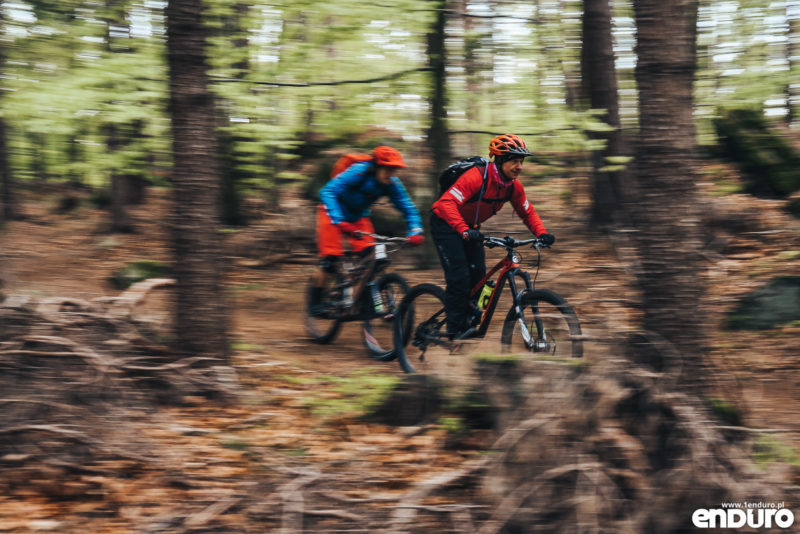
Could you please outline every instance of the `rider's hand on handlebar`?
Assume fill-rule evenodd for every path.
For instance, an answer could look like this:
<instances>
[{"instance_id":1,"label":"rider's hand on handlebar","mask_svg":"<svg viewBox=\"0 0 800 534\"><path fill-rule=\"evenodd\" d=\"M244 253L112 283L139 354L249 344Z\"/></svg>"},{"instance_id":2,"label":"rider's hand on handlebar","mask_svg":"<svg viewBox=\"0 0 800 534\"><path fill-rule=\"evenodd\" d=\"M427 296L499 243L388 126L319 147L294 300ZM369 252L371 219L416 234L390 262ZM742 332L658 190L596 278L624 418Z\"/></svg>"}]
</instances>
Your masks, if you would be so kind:
<instances>
[{"instance_id":1,"label":"rider's hand on handlebar","mask_svg":"<svg viewBox=\"0 0 800 534\"><path fill-rule=\"evenodd\" d=\"M475 229L470 229L461 233L461 235L463 240L470 241L474 241L478 242L484 240L484 236L479 230Z\"/></svg>"},{"instance_id":2,"label":"rider's hand on handlebar","mask_svg":"<svg viewBox=\"0 0 800 534\"><path fill-rule=\"evenodd\" d=\"M336 224L337 228L344 234L354 237L357 239L361 239L360 233L358 228L355 224L348 222L344 221Z\"/></svg>"},{"instance_id":3,"label":"rider's hand on handlebar","mask_svg":"<svg viewBox=\"0 0 800 534\"><path fill-rule=\"evenodd\" d=\"M547 233L543 233L538 236L541 241L544 245L548 246L552 245L555 241L555 236L551 234Z\"/></svg>"},{"instance_id":4,"label":"rider's hand on handlebar","mask_svg":"<svg viewBox=\"0 0 800 534\"><path fill-rule=\"evenodd\" d=\"M407 243L412 246L417 246L422 244L424 240L424 236L421 234L415 234L408 236L406 239Z\"/></svg>"}]
</instances>

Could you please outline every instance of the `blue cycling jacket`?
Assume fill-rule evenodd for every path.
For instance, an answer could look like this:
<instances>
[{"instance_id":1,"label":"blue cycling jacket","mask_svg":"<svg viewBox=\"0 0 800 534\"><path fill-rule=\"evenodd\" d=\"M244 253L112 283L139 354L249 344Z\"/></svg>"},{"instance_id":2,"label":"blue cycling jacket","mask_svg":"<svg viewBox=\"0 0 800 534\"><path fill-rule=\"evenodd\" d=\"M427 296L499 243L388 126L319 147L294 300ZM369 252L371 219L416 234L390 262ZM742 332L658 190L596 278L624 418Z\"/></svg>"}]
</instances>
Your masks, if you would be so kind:
<instances>
[{"instance_id":1,"label":"blue cycling jacket","mask_svg":"<svg viewBox=\"0 0 800 534\"><path fill-rule=\"evenodd\" d=\"M418 211L398 177L392 177L388 185L381 184L374 176L374 163L368 161L355 163L327 183L320 191L320 198L331 220L335 224L342 222L353 222L370 215L370 208L373 203L383 196L387 196L395 207L404 217L407 228L407 235L422 233L422 222Z\"/></svg>"}]
</instances>

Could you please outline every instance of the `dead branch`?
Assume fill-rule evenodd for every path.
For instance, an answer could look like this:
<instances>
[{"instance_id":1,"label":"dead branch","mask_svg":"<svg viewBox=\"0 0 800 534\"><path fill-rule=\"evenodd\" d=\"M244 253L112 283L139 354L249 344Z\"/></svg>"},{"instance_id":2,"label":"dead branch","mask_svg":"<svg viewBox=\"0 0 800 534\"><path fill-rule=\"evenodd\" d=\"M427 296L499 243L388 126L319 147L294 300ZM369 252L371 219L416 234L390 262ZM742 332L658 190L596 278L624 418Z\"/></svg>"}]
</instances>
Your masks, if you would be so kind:
<instances>
[{"instance_id":1,"label":"dead branch","mask_svg":"<svg viewBox=\"0 0 800 534\"><path fill-rule=\"evenodd\" d=\"M770 434L793 433L800 433L800 429L756 429L747 427L737 426L720 426L722 425L713 427L719 430L726 430L743 432L759 434Z\"/></svg>"},{"instance_id":2,"label":"dead branch","mask_svg":"<svg viewBox=\"0 0 800 534\"><path fill-rule=\"evenodd\" d=\"M350 497L334 491L317 491L318 494L329 499L349 504L353 504L372 503L396 501L396 498L387 496L385 497L358 498Z\"/></svg>"},{"instance_id":3,"label":"dead branch","mask_svg":"<svg viewBox=\"0 0 800 534\"><path fill-rule=\"evenodd\" d=\"M326 509L322 510L306 510L304 515L326 517L335 517L352 521L363 522L364 520L363 516L336 509Z\"/></svg>"},{"instance_id":4,"label":"dead branch","mask_svg":"<svg viewBox=\"0 0 800 534\"><path fill-rule=\"evenodd\" d=\"M301 488L325 476L317 472L304 472L302 475L297 477L293 480L279 487L273 495L277 495L283 503L281 521L281 533L286 534L301 533L302 529L304 510L304 500ZM266 499L269 503L270 498Z\"/></svg>"},{"instance_id":5,"label":"dead branch","mask_svg":"<svg viewBox=\"0 0 800 534\"><path fill-rule=\"evenodd\" d=\"M286 82L264 81L255 81L231 78L211 77L212 81L217 82L227 82L246 83L256 85L262 85L276 87L303 87L326 86L334 86L350 84L367 84L376 82L393 80L411 74L418 72L427 72L433 70L429 67L421 67L397 72L382 76L364 79L315 82Z\"/></svg>"},{"instance_id":6,"label":"dead branch","mask_svg":"<svg viewBox=\"0 0 800 534\"><path fill-rule=\"evenodd\" d=\"M207 524L217 517L223 514L243 500L243 496L238 496L230 495L217 502L213 503L201 511L186 518L183 522L183 527L194 528L201 527Z\"/></svg>"},{"instance_id":7,"label":"dead branch","mask_svg":"<svg viewBox=\"0 0 800 534\"><path fill-rule=\"evenodd\" d=\"M472 534L475 530L473 520L468 508L462 508L451 511L451 520L456 531L465 534Z\"/></svg>"},{"instance_id":8,"label":"dead branch","mask_svg":"<svg viewBox=\"0 0 800 534\"><path fill-rule=\"evenodd\" d=\"M64 316L64 311L92 311L92 305L87 301L81 299L60 297L61 298L52 298L41 300L34 310L36 313L49 320L55 322L62 322L70 320ZM74 308L74 310L63 310L66 305Z\"/></svg>"},{"instance_id":9,"label":"dead branch","mask_svg":"<svg viewBox=\"0 0 800 534\"><path fill-rule=\"evenodd\" d=\"M302 533L303 529L304 498L302 493L299 489L283 495L283 507L281 519L281 534L287 534Z\"/></svg>"},{"instance_id":10,"label":"dead branch","mask_svg":"<svg viewBox=\"0 0 800 534\"><path fill-rule=\"evenodd\" d=\"M81 442L88 445L94 445L96 442L84 433L74 430L63 428L56 425L37 425L23 425L4 428L0 427L0 434L12 434L28 432L38 432L53 433L68 439Z\"/></svg>"},{"instance_id":11,"label":"dead branch","mask_svg":"<svg viewBox=\"0 0 800 534\"><path fill-rule=\"evenodd\" d=\"M508 495L498 506L490 519L481 526L477 534L497 534L520 508L526 500L544 485L547 481L555 479L572 471L588 471L603 467L598 462L561 466L547 470L531 481L524 482L512 491Z\"/></svg>"},{"instance_id":12,"label":"dead branch","mask_svg":"<svg viewBox=\"0 0 800 534\"><path fill-rule=\"evenodd\" d=\"M488 464L488 460L481 460L463 468L440 474L415 485L402 499L398 504L391 518L390 523L385 532L405 532L408 525L415 519L418 504L431 493L442 486L446 486L486 468Z\"/></svg>"},{"instance_id":13,"label":"dead branch","mask_svg":"<svg viewBox=\"0 0 800 534\"><path fill-rule=\"evenodd\" d=\"M109 312L113 317L130 317L136 307L142 303L150 292L158 288L173 286L176 280L167 278L151 278L136 283L132 285L120 295L112 300Z\"/></svg>"},{"instance_id":14,"label":"dead branch","mask_svg":"<svg viewBox=\"0 0 800 534\"><path fill-rule=\"evenodd\" d=\"M73 406L67 404L35 399L13 398L8 399L0 399L0 404L33 404L45 406L52 408L63 410L70 410L74 408Z\"/></svg>"}]
</instances>

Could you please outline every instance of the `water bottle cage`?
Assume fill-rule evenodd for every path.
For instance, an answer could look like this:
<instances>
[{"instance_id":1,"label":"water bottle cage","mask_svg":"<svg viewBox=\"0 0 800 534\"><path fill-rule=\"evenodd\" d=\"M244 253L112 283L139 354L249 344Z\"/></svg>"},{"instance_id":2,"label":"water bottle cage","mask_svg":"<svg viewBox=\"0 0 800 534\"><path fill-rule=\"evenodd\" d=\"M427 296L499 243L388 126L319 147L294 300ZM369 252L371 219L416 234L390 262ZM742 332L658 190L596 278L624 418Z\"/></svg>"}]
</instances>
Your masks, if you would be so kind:
<instances>
[{"instance_id":1,"label":"water bottle cage","mask_svg":"<svg viewBox=\"0 0 800 534\"><path fill-rule=\"evenodd\" d=\"M477 307L482 310L487 307L491 299L494 289L493 283L486 283L482 289L477 300Z\"/></svg>"}]
</instances>

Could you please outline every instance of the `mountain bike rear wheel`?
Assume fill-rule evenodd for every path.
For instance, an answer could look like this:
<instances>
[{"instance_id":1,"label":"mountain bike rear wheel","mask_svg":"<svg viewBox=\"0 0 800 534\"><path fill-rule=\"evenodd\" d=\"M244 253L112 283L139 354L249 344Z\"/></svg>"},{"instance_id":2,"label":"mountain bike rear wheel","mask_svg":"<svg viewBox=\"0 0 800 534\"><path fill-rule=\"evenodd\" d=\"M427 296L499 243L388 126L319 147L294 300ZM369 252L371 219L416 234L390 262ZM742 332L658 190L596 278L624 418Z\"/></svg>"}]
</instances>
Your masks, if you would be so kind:
<instances>
[{"instance_id":1,"label":"mountain bike rear wheel","mask_svg":"<svg viewBox=\"0 0 800 534\"><path fill-rule=\"evenodd\" d=\"M583 354L583 344L581 328L577 316L565 299L550 290L535 290L523 294L520 315L513 307L509 312L503 327L501 342L504 353L540 353L551 356L580 358Z\"/></svg>"},{"instance_id":2,"label":"mountain bike rear wheel","mask_svg":"<svg viewBox=\"0 0 800 534\"><path fill-rule=\"evenodd\" d=\"M370 356L381 361L390 361L396 358L394 347L393 332L395 314L398 306L408 290L408 284L403 277L395 273L388 273L381 277L376 284L381 300L380 309L375 310L371 295L364 296L369 318L365 319L362 328L362 334L367 351Z\"/></svg>"}]
</instances>

